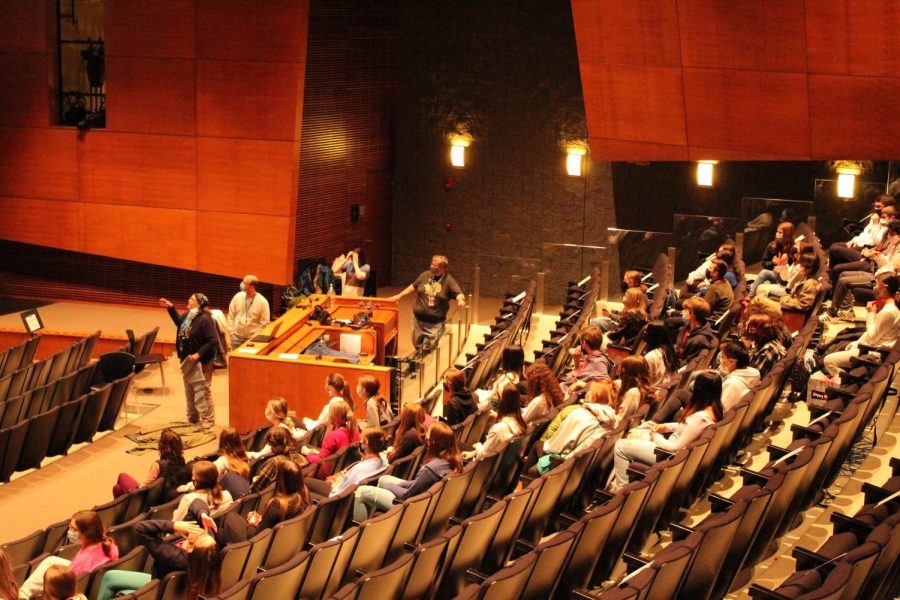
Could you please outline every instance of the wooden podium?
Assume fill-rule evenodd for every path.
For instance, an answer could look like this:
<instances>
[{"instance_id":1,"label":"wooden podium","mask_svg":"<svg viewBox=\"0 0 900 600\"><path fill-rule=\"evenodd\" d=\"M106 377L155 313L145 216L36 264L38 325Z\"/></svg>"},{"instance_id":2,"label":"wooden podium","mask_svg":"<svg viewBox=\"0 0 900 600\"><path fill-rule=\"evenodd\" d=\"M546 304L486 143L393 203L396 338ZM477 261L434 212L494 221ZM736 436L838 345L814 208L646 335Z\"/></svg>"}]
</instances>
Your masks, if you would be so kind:
<instances>
[{"instance_id":1,"label":"wooden podium","mask_svg":"<svg viewBox=\"0 0 900 600\"><path fill-rule=\"evenodd\" d=\"M389 395L392 369L385 366L385 357L396 353L399 314L395 301L383 298L336 297L331 308L327 308L327 297L313 294L257 334L270 337L270 341L262 342L249 341L229 353L229 424L242 432L263 425L265 405L272 397L283 397L297 417L317 417L328 399L324 389L326 376L337 371L348 381L356 403L356 416L364 416L364 408L355 393L359 378L370 374L380 381L382 394ZM359 364L353 364L345 357L303 354L313 345L338 351L342 335L359 336L360 347ZM326 326L310 317L318 305L327 311L335 322ZM366 312L369 302L373 311L367 325L351 326L355 315Z\"/></svg>"}]
</instances>

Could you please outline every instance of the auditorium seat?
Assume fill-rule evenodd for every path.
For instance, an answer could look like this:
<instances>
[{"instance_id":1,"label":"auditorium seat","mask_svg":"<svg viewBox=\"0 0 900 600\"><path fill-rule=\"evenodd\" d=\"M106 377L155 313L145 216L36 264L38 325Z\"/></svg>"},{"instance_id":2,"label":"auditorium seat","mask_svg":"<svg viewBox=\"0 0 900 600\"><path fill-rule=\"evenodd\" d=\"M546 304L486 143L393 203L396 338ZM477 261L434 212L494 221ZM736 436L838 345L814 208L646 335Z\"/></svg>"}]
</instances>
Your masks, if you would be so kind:
<instances>
[{"instance_id":1,"label":"auditorium seat","mask_svg":"<svg viewBox=\"0 0 900 600\"><path fill-rule=\"evenodd\" d=\"M122 407L126 400L134 377L133 372L121 378L114 380L111 384L112 386L108 400L98 426L98 431L109 431L113 430Z\"/></svg>"},{"instance_id":2,"label":"auditorium seat","mask_svg":"<svg viewBox=\"0 0 900 600\"><path fill-rule=\"evenodd\" d=\"M491 506L488 510L468 518L462 522L458 536L448 550L443 566L440 587L437 591L437 598L442 599L453 598L462 591L469 582L467 575L468 569L479 569L489 555L492 541L505 512L506 502L504 501Z\"/></svg>"},{"instance_id":3,"label":"auditorium seat","mask_svg":"<svg viewBox=\"0 0 900 600\"><path fill-rule=\"evenodd\" d=\"M474 461L467 464L461 472L452 474L443 480L443 484L429 507L425 517L419 541L429 541L444 531L449 526L450 520L456 514L465 493L468 488L478 464Z\"/></svg>"},{"instance_id":4,"label":"auditorium seat","mask_svg":"<svg viewBox=\"0 0 900 600\"><path fill-rule=\"evenodd\" d=\"M102 416L105 410L111 391L111 384L107 384L102 387L91 392L86 400L84 409L75 435L74 442L78 443L91 442L96 433Z\"/></svg>"},{"instance_id":5,"label":"auditorium seat","mask_svg":"<svg viewBox=\"0 0 900 600\"><path fill-rule=\"evenodd\" d=\"M347 584L355 587L355 592L351 597L357 600L381 600L389 598L399 598L413 565L413 555L406 554L397 560L381 569L365 574L354 584Z\"/></svg>"},{"instance_id":6,"label":"auditorium seat","mask_svg":"<svg viewBox=\"0 0 900 600\"><path fill-rule=\"evenodd\" d=\"M421 494L406 499L402 502L403 510L400 521L391 544L390 552L386 560L394 560L403 551L406 544L415 544L422 526L423 521L436 494L439 482Z\"/></svg>"},{"instance_id":7,"label":"auditorium seat","mask_svg":"<svg viewBox=\"0 0 900 600\"><path fill-rule=\"evenodd\" d=\"M28 424L22 451L17 464L16 470L22 471L33 468L39 468L41 463L47 454L53 431L59 416L60 411L58 407L44 413L31 418L24 422Z\"/></svg>"},{"instance_id":8,"label":"auditorium seat","mask_svg":"<svg viewBox=\"0 0 900 600\"><path fill-rule=\"evenodd\" d=\"M272 538L266 555L262 565L264 569L268 570L281 565L288 561L294 555L303 550L309 537L317 508L316 506L312 505L299 515L279 523L272 528Z\"/></svg>"},{"instance_id":9,"label":"auditorium seat","mask_svg":"<svg viewBox=\"0 0 900 600\"><path fill-rule=\"evenodd\" d=\"M339 534L345 530L352 517L353 503L356 486L351 486L335 496L329 497L318 503L314 521L311 527L309 538L309 544L318 544Z\"/></svg>"},{"instance_id":10,"label":"auditorium seat","mask_svg":"<svg viewBox=\"0 0 900 600\"><path fill-rule=\"evenodd\" d=\"M451 541L457 539L461 530L460 526L453 526L442 535L429 542L417 545L412 552L414 561L400 600L412 600L422 598L430 598L432 590L440 583L441 564Z\"/></svg>"}]
</instances>

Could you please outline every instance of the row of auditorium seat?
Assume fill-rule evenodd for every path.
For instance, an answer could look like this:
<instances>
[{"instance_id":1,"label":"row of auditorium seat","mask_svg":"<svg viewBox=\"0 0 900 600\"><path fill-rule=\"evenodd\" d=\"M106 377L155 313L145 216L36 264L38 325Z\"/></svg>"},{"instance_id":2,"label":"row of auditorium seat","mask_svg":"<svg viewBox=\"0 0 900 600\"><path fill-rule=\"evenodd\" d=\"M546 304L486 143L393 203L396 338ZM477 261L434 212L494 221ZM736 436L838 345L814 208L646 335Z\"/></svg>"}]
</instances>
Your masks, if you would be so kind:
<instances>
[{"instance_id":1,"label":"row of auditorium seat","mask_svg":"<svg viewBox=\"0 0 900 600\"><path fill-rule=\"evenodd\" d=\"M4 378L23 367L29 365L32 361L37 348L41 340L42 336L37 334L1 352L0 353L0 378Z\"/></svg>"},{"instance_id":2,"label":"row of auditorium seat","mask_svg":"<svg viewBox=\"0 0 900 600\"><path fill-rule=\"evenodd\" d=\"M16 401L33 391L53 383L75 372L89 362L95 346L100 336L100 331L94 333L55 353L46 359L33 362L22 363L19 368L0 379L0 411L4 413L3 422L4 427L15 424L6 414L6 410L2 407L8 402ZM18 346L9 350L15 350Z\"/></svg>"}]
</instances>

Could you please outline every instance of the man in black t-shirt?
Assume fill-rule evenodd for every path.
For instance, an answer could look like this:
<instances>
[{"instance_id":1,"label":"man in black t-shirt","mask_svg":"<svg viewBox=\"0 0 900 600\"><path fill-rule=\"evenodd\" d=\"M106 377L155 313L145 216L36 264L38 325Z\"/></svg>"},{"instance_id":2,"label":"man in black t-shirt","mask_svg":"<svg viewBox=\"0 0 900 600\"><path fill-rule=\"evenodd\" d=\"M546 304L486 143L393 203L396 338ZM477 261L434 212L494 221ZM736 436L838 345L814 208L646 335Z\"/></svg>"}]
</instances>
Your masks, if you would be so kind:
<instances>
[{"instance_id":1,"label":"man in black t-shirt","mask_svg":"<svg viewBox=\"0 0 900 600\"><path fill-rule=\"evenodd\" d=\"M430 269L419 275L414 282L398 294L391 298L396 301L414 292L417 294L413 310L413 346L423 355L431 351L442 334L451 299L455 299L460 309L465 307L465 295L456 281L447 271L448 259L441 255L434 255L432 259Z\"/></svg>"}]
</instances>

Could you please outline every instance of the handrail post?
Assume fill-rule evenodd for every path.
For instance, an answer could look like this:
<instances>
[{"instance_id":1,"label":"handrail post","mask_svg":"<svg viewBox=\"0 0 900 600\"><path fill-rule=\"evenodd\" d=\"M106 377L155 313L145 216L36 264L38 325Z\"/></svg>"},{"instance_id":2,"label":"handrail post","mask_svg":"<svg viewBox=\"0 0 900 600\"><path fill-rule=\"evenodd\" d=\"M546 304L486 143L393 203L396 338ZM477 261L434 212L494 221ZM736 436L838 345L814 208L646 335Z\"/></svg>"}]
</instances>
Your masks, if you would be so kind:
<instances>
[{"instance_id":1,"label":"handrail post","mask_svg":"<svg viewBox=\"0 0 900 600\"><path fill-rule=\"evenodd\" d=\"M608 300L609 276L610 272L610 264L608 260L604 260L601 264L601 283L599 297L600 301L606 303Z\"/></svg>"},{"instance_id":2,"label":"handrail post","mask_svg":"<svg viewBox=\"0 0 900 600\"><path fill-rule=\"evenodd\" d=\"M473 320L472 308L472 304L474 299L472 294L469 295L469 301L467 305L466 314L466 340L469 336L471 327Z\"/></svg>"},{"instance_id":3,"label":"handrail post","mask_svg":"<svg viewBox=\"0 0 900 600\"><path fill-rule=\"evenodd\" d=\"M440 370L441 346L439 341L435 350L435 383L440 377Z\"/></svg>"},{"instance_id":4,"label":"handrail post","mask_svg":"<svg viewBox=\"0 0 900 600\"><path fill-rule=\"evenodd\" d=\"M669 268L668 279L670 285L674 288L675 281L676 249L675 247L668 247ZM664 294L666 290L662 290Z\"/></svg>"},{"instance_id":5,"label":"handrail post","mask_svg":"<svg viewBox=\"0 0 900 600\"><path fill-rule=\"evenodd\" d=\"M470 304L471 310L472 312L470 322L478 322L478 305L480 301L480 265L476 264L474 268L473 279L473 287L472 298Z\"/></svg>"},{"instance_id":6,"label":"handrail post","mask_svg":"<svg viewBox=\"0 0 900 600\"><path fill-rule=\"evenodd\" d=\"M541 271L538 271L536 279L535 308L535 313L543 315L544 311L545 293L545 273Z\"/></svg>"},{"instance_id":7,"label":"handrail post","mask_svg":"<svg viewBox=\"0 0 900 600\"><path fill-rule=\"evenodd\" d=\"M815 215L809 215L807 218L807 224L812 232L815 233L816 223L816 219Z\"/></svg>"},{"instance_id":8,"label":"handrail post","mask_svg":"<svg viewBox=\"0 0 900 600\"><path fill-rule=\"evenodd\" d=\"M419 384L419 393L418 397L422 398L424 394L424 379L425 367L424 369L425 361L425 355L422 355L419 360L417 365Z\"/></svg>"},{"instance_id":9,"label":"handrail post","mask_svg":"<svg viewBox=\"0 0 900 600\"><path fill-rule=\"evenodd\" d=\"M735 236L736 255L738 259L743 260L744 244L744 232L737 232Z\"/></svg>"}]
</instances>

